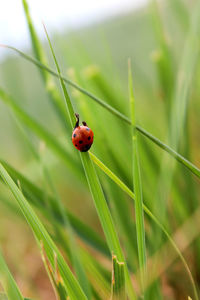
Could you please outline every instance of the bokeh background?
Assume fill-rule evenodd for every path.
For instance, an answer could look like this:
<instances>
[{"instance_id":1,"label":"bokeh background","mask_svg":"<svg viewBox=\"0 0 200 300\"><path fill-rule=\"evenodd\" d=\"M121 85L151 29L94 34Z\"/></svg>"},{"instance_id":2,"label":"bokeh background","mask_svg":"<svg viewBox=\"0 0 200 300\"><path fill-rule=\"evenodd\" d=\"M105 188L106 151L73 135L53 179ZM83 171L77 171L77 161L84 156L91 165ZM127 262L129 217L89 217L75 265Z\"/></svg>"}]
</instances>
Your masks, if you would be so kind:
<instances>
[{"instance_id":1,"label":"bokeh background","mask_svg":"<svg viewBox=\"0 0 200 300\"><path fill-rule=\"evenodd\" d=\"M174 0L152 1L133 0L79 1L44 1L28 0L30 13L48 58L48 64L55 69L42 24L44 22L50 35L63 74L93 93L123 113L129 116L127 59L131 57L133 73L135 98L137 105L137 123L164 142L170 144L170 121L181 71L191 71L191 77L186 84L186 111L176 143L172 140L171 144L182 154L200 168L200 140L199 61L196 47L190 52L185 64L183 55L189 41L188 36L191 30L195 6L199 0ZM40 164L35 158L26 139L27 133L34 148L40 154L42 160L49 170L58 192L65 206L85 223L94 229L98 235L104 238L90 194L84 180L76 177L76 173L71 172L40 138L23 126L1 100L0 105L0 159L7 162L47 192L51 193L49 187L45 185ZM162 172L163 152L144 137L140 137L140 148L141 170L143 184L144 202L159 216L163 200L155 200L158 195L166 201L166 217L161 216L171 235L180 228L179 243L190 266L198 285L200 281L200 256L198 243L199 223L195 225L191 221L199 206L199 180L183 167L179 165L166 175L170 180L168 192L168 179L159 187ZM23 293L35 299L55 299L54 294L32 234L3 182L0 186L0 242L5 257ZM66 136L64 127L53 109L38 69L32 64L24 60L11 50L0 48L0 87L13 97L18 105L47 129L65 146L70 147L70 138ZM130 127L74 89L69 89L75 109L81 113L81 120L85 119L94 132L95 140L92 151L132 189ZM16 47L34 57L22 3L18 0L7 0L0 3L0 43ZM149 299L184 299L193 293L186 273L179 259L173 259L169 266L165 268L160 279L159 292ZM121 235L122 243L126 239L121 228L134 228L134 208L121 191L112 187L112 183L104 175L100 174L106 197L113 213L116 226ZM118 221L119 212L109 199L117 198L120 203L127 202L125 209L129 209L132 219ZM155 228L147 218L146 224L148 255L153 255L160 247L154 249L153 244ZM51 233L52 226L39 210L37 212ZM182 227L188 221L189 234L185 237ZM103 265L109 270L110 264L101 257ZM99 253L89 248L94 257L98 257ZM58 80L54 79L58 90L62 94ZM134 235L133 242L136 251L136 239ZM190 232L195 233L190 240ZM133 264L133 268L137 269L137 263ZM188 66L192 64L192 72Z\"/></svg>"}]
</instances>

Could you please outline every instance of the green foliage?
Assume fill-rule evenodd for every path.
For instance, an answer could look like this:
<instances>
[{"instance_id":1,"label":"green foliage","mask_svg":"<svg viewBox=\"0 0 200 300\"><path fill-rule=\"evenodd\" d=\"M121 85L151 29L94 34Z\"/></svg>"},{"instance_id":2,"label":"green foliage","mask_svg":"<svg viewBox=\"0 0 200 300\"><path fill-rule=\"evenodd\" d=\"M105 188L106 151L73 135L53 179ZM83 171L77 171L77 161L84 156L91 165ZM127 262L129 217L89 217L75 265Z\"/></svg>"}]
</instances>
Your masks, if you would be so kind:
<instances>
[{"instance_id":1,"label":"green foliage","mask_svg":"<svg viewBox=\"0 0 200 300\"><path fill-rule=\"evenodd\" d=\"M198 200L200 171L198 163L199 144L198 133L200 108L198 98L200 88L199 75L199 50L200 10L199 4L179 0L167 1L152 0L147 8L114 19L98 25L60 35L54 34L51 42L45 29L56 70L49 66L50 61L34 27L27 1L22 0L32 45L34 58L11 46L6 46L25 59L11 57L4 62L0 71L0 124L1 128L0 179L7 185L17 201L13 201L12 195L1 185L1 222L0 242L12 244L6 236L11 226L18 227L26 219L34 234L50 280L58 299L94 299L98 300L113 299L138 299L143 293L146 300L167 298L166 291L171 291L170 296L173 300L176 294L185 299L189 296L197 300L200 271L198 229L199 204ZM75 123L74 111L94 130L94 144L88 153L78 153L71 143L71 133ZM19 296L9 296L5 283L21 296L2 256L0 267L1 282L6 294L0 295L4 299L14 299ZM134 101L131 70L127 79L127 68L125 62L127 57L131 57L134 73ZM32 236L22 236L25 243L34 243ZM13 254L15 245L12 245L6 257ZM63 96L60 92L56 79L60 84ZM113 276L111 292L111 269ZM114 253L112 264L110 256ZM25 65L25 60L32 63ZM56 48L56 57L53 44ZM32 65L37 67L37 72Z\"/></svg>"}]
</instances>

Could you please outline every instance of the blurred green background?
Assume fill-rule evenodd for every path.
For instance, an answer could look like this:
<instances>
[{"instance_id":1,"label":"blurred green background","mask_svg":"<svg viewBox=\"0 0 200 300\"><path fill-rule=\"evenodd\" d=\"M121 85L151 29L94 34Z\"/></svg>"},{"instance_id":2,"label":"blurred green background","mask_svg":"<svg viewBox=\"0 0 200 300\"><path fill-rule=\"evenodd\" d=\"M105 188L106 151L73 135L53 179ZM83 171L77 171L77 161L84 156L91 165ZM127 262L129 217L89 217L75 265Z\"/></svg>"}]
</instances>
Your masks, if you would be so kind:
<instances>
[{"instance_id":1,"label":"blurred green background","mask_svg":"<svg viewBox=\"0 0 200 300\"><path fill-rule=\"evenodd\" d=\"M56 55L64 75L114 107L124 114L130 116L128 97L128 80L127 61L130 57L132 62L134 91L137 111L137 124L176 150L200 168L200 137L199 133L200 119L199 43L200 24L198 20L198 1L166 0L164 1L151 1L140 9L131 11L79 29L59 32L51 31L50 34ZM144 202L165 225L171 236L179 230L181 235L175 236L192 272L198 287L200 284L200 267L199 224L193 216L199 209L199 180L186 169L167 155L144 136L139 135L139 153ZM104 237L84 176L83 170L79 160L77 169L69 167L37 136L20 122L12 111L1 100L0 105L0 159L8 163L47 193L52 194L51 190L44 180L41 164L46 166L65 207L96 232L97 236ZM54 295L32 235L7 188L1 182L0 203L0 242L6 259L24 295L36 299L54 299ZM55 111L41 77L40 70L8 49L6 55L0 62L0 88L10 94L19 106L48 130L71 153L75 163L78 157L71 143L71 133L68 126L61 121ZM75 109L93 130L95 138L91 151L118 176L132 190L131 135L130 126L84 95L70 87L69 91ZM104 174L98 170L104 193L109 205L129 265L134 274L138 268L134 210L133 202ZM149 299L185 299L193 293L187 274L179 259L173 258L149 290ZM166 257L160 250L167 240L163 236L159 242L159 231L149 217L145 217L147 255L149 259L153 254L158 253L161 262L173 256L172 249ZM110 257L105 257L78 236L78 243L96 258L107 272L111 271ZM50 232L54 237L53 225L40 209L35 209ZM55 69L47 42L43 39L43 44L50 66ZM35 158L31 150L29 142L40 156L40 164ZM62 98L62 93L58 80L52 77ZM30 42L30 48L21 50L34 57ZM187 223L187 231L182 227Z\"/></svg>"}]
</instances>

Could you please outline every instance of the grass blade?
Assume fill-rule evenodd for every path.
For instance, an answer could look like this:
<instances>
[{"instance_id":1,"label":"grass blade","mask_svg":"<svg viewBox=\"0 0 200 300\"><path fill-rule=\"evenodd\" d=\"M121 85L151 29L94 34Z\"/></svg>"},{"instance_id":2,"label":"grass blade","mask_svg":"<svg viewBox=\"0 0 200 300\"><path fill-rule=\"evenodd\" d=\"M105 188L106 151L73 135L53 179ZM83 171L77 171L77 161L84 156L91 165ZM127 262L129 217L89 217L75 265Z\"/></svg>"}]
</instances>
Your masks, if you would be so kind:
<instances>
[{"instance_id":1,"label":"grass blade","mask_svg":"<svg viewBox=\"0 0 200 300\"><path fill-rule=\"evenodd\" d=\"M24 300L23 296L22 296L20 291L11 273L10 272L6 263L0 250L0 278L2 286L3 286L8 298L8 300L14 300L12 299L19 300ZM7 299L6 297L5 299Z\"/></svg>"},{"instance_id":2,"label":"grass blade","mask_svg":"<svg viewBox=\"0 0 200 300\"><path fill-rule=\"evenodd\" d=\"M34 234L38 243L43 242L44 248L48 258L51 264L54 265L54 255L57 254L58 267L64 283L70 298L74 300L87 299L80 286L57 248L52 240L41 222L25 198L20 190L16 185L5 169L1 163L0 166L0 174L4 181L8 186L17 201L19 206Z\"/></svg>"},{"instance_id":3,"label":"grass blade","mask_svg":"<svg viewBox=\"0 0 200 300\"><path fill-rule=\"evenodd\" d=\"M95 205L102 227L109 247L111 253L115 252L118 257L121 261L125 262L124 256L121 248L117 234L115 230L111 214L108 207L97 175L93 164L88 153L89 152L80 152L81 159L85 172L88 183ZM62 78L61 77L60 69L57 62L47 31L45 30L47 37L58 72L60 81L63 91L68 109L69 117L73 128L74 124L75 116L73 109L66 87ZM127 283L127 288L129 295L131 299L135 299L135 295L128 270L128 269L125 263L125 271Z\"/></svg>"},{"instance_id":4,"label":"grass blade","mask_svg":"<svg viewBox=\"0 0 200 300\"><path fill-rule=\"evenodd\" d=\"M125 283L125 278L124 265L125 264L118 261L116 256L114 254L112 257L112 289L111 300L126 300Z\"/></svg>"},{"instance_id":5,"label":"grass blade","mask_svg":"<svg viewBox=\"0 0 200 300\"><path fill-rule=\"evenodd\" d=\"M130 107L131 111L132 127L132 153L133 175L133 183L135 194L135 215L136 223L137 243L138 249L139 265L141 273L141 285L142 293L144 293L144 289L146 272L146 257L145 234L144 224L143 207L143 201L141 181L140 174L138 147L136 126L136 122L135 101L133 93L133 85L132 80L131 63L129 59L128 67L129 91Z\"/></svg>"},{"instance_id":6,"label":"grass blade","mask_svg":"<svg viewBox=\"0 0 200 300\"><path fill-rule=\"evenodd\" d=\"M78 85L72 81L61 75L60 75L45 65L43 64L31 57L19 50L13 47L5 45L0 45L1 47L5 47L14 51L27 60L31 62L40 68L44 69L45 70L54 76L61 79L90 98L91 99L97 102L97 103L105 108L113 114L117 116L122 120L129 124L131 124L131 120L126 116L121 113L111 106L102 100L86 90ZM143 135L145 136L162 149L168 153L173 157L180 163L182 164L188 169L195 175L199 178L200 178L200 169L198 168L193 164L169 146L164 143L147 131L140 126L136 124L136 129Z\"/></svg>"},{"instance_id":7,"label":"grass blade","mask_svg":"<svg viewBox=\"0 0 200 300\"><path fill-rule=\"evenodd\" d=\"M71 101L70 99L64 83L62 79L60 79L61 86L63 91L66 102L66 106L68 113L71 117L70 116L71 127L73 128L76 121L76 120L74 112ZM60 78L61 74L60 69L55 56L50 40L46 29L43 23L44 28L49 44L53 57L55 64Z\"/></svg>"}]
</instances>

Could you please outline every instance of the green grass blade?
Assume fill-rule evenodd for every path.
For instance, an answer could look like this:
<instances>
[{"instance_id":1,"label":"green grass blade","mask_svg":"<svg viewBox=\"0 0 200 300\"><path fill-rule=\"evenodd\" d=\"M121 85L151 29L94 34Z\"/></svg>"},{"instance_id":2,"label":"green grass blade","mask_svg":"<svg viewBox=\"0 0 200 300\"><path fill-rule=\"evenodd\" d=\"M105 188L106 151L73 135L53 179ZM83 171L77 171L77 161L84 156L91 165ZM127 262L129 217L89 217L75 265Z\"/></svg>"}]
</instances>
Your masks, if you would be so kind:
<instances>
[{"instance_id":1,"label":"green grass blade","mask_svg":"<svg viewBox=\"0 0 200 300\"><path fill-rule=\"evenodd\" d=\"M118 257L121 261L125 262L125 260L116 231L115 230L113 221L108 207L97 175L93 164L88 153L89 152L80 152L81 161L83 165L90 190L91 194L93 198L98 215L106 238L111 253L114 252ZM72 105L65 85L63 80L61 76L59 76L60 81L68 108L69 118L71 119L72 129L75 122L73 124L74 118L74 113ZM131 299L135 299L135 294L130 277L127 266L125 263L125 270L127 286L127 290ZM60 71L50 40L46 30L46 33L57 69L58 73L60 75Z\"/></svg>"},{"instance_id":2,"label":"green grass blade","mask_svg":"<svg viewBox=\"0 0 200 300\"><path fill-rule=\"evenodd\" d=\"M129 91L130 107L131 111L132 129L132 153L133 175L133 183L135 194L135 215L136 223L137 243L138 249L139 265L141 273L141 285L142 293L144 293L145 280L146 272L146 257L145 234L144 224L143 207L143 199L141 182L139 160L137 134L136 127L136 122L135 101L133 93L133 86L132 79L131 64L129 59L128 67Z\"/></svg>"},{"instance_id":3,"label":"green grass blade","mask_svg":"<svg viewBox=\"0 0 200 300\"><path fill-rule=\"evenodd\" d=\"M0 250L0 280L3 287L7 295L8 299L9 300L24 300L23 296L22 296L20 291L11 273L10 272L6 263Z\"/></svg>"},{"instance_id":4,"label":"green grass blade","mask_svg":"<svg viewBox=\"0 0 200 300\"><path fill-rule=\"evenodd\" d=\"M63 76L59 76L59 74L54 71L33 58L29 56L17 49L13 47L5 45L0 45L1 47L5 47L15 51L16 52L22 56L22 57L31 62L40 68L42 68L53 75L53 76L62 78L62 80L81 92L98 103L99 104L115 115L119 117L120 119L125 121L126 123L131 124L131 120L127 117L105 102L91 93L81 87L75 83L68 79ZM172 156L180 163L182 164L188 169L195 175L200 178L200 169L198 168L193 164L169 146L164 143L147 131L140 126L136 125L136 129L143 135L145 136L162 149L167 152Z\"/></svg>"},{"instance_id":5,"label":"green grass blade","mask_svg":"<svg viewBox=\"0 0 200 300\"><path fill-rule=\"evenodd\" d=\"M35 236L38 243L42 241L48 258L52 265L54 265L54 256L56 252L57 257L58 267L64 283L66 287L67 291L69 295L72 300L88 299L83 292L79 284L72 273L70 269L64 260L62 256L52 240L41 222L25 198L20 190L16 185L5 169L1 163L0 166L0 174L3 179L13 194L21 210L33 232Z\"/></svg>"},{"instance_id":6,"label":"green grass blade","mask_svg":"<svg viewBox=\"0 0 200 300\"><path fill-rule=\"evenodd\" d=\"M112 287L111 300L126 300L125 281L125 276L124 263L122 263L118 261L116 256L114 254L112 257Z\"/></svg>"},{"instance_id":7,"label":"green grass blade","mask_svg":"<svg viewBox=\"0 0 200 300\"><path fill-rule=\"evenodd\" d=\"M188 274L194 293L195 295L196 293L197 295L195 282L187 262L183 256L181 252L172 238L166 229L161 223L157 217L153 214L147 206L143 203L143 209L145 212L155 223L165 235L174 249L178 256L182 262ZM97 166L115 182L121 189L133 199L135 200L135 196L133 192L112 172L109 168L98 159L95 155L90 152L91 159L92 159Z\"/></svg>"},{"instance_id":8,"label":"green grass blade","mask_svg":"<svg viewBox=\"0 0 200 300\"><path fill-rule=\"evenodd\" d=\"M46 29L44 25L43 25L49 44L56 66L60 79L61 86L63 91L66 102L66 106L68 113L71 117L70 116L71 127L73 128L76 121L76 120L73 108L67 91L63 80L60 78L61 74L60 69L55 56L50 40Z\"/></svg>"}]
</instances>

